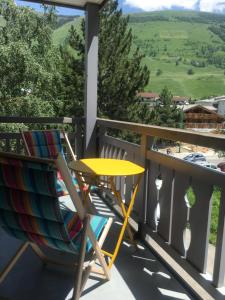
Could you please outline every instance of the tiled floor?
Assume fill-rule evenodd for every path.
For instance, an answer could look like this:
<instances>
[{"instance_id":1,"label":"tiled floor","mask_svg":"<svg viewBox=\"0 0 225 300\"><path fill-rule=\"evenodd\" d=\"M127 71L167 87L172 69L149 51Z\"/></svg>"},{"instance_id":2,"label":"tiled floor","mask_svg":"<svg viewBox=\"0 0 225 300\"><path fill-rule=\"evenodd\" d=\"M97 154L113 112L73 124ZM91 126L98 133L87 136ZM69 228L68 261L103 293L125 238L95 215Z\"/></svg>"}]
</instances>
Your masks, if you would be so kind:
<instances>
[{"instance_id":1,"label":"tiled floor","mask_svg":"<svg viewBox=\"0 0 225 300\"><path fill-rule=\"evenodd\" d=\"M155 257L147 248L140 244L138 250L124 241L112 271L112 277L110 281L106 282L99 280L95 277L91 276L86 285L83 293L81 299L86 300L104 299L111 300L124 299L128 300L137 299L143 300L152 299L184 299L193 299L184 288ZM73 280L73 272L54 266L44 266L38 257L33 253L31 249L28 249L17 263L15 267L0 286L0 299L21 300L69 300L72 294ZM0 229L0 266L1 270L3 267L16 250L19 245L18 241L8 236ZM112 248L115 242L116 233L120 227L120 222L116 219L107 242L106 249ZM73 262L73 257L68 255L60 254L50 251L51 256L58 255L58 259ZM107 213L107 208L96 198L94 201Z\"/></svg>"}]
</instances>

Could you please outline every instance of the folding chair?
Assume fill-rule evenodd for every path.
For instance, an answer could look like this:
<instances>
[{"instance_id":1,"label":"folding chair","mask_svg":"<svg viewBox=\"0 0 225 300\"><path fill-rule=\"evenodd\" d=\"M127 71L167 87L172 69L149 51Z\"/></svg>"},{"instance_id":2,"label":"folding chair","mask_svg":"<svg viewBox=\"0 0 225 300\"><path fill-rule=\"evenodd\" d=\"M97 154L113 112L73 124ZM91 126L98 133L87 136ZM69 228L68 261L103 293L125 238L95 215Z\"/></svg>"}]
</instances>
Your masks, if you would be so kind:
<instances>
[{"instance_id":1,"label":"folding chair","mask_svg":"<svg viewBox=\"0 0 225 300\"><path fill-rule=\"evenodd\" d=\"M59 153L61 153L65 158L65 155L61 141L61 134L64 139L66 143L66 147L68 151L68 152L72 158L72 160L76 160L76 156L74 153L70 143L67 134L63 131L65 130L50 129L52 130L39 130L25 131L21 131L22 136L26 151L29 156L31 156L43 158L56 159Z\"/></svg>"},{"instance_id":2,"label":"folding chair","mask_svg":"<svg viewBox=\"0 0 225 300\"><path fill-rule=\"evenodd\" d=\"M94 215L90 215L84 207L79 195L74 187L72 179L66 163L60 154L56 160L41 159L0 152L0 226L9 234L19 239L25 241L15 255L0 274L0 283L2 282L29 245L30 245L37 255L46 263L58 263L48 258L38 246L46 246L64 252L75 254L78 256L78 264L75 278L73 299L78 300L91 271L101 274L108 280L110 279L109 269L101 249L110 227L112 223L112 219ZM64 180L76 210L76 212L60 208L59 200L57 194L57 170L60 171ZM85 254L89 253L90 259L85 263ZM95 268L95 263L97 259L101 267Z\"/></svg>"},{"instance_id":3,"label":"folding chair","mask_svg":"<svg viewBox=\"0 0 225 300\"><path fill-rule=\"evenodd\" d=\"M63 130L52 129L50 130L39 130L25 131L21 131L22 138L25 146L26 152L29 156L32 156L41 158L56 159L59 153L65 158L65 154L63 148L61 140L61 136L63 137L66 143L66 147L72 159L72 160L76 160L76 156L73 151L67 135ZM59 171L57 173L57 188L58 196L65 196L69 194L66 188L65 184ZM75 185L78 189L78 185L76 177L72 177Z\"/></svg>"}]
</instances>

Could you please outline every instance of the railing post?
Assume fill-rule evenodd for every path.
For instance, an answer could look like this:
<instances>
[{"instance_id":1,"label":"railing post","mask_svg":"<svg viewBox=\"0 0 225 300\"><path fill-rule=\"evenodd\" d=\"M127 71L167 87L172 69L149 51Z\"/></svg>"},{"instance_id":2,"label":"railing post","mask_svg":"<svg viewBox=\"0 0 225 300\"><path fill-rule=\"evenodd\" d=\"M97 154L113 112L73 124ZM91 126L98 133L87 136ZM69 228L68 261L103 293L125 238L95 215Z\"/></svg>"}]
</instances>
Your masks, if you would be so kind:
<instances>
[{"instance_id":1,"label":"railing post","mask_svg":"<svg viewBox=\"0 0 225 300\"><path fill-rule=\"evenodd\" d=\"M98 45L99 23L99 5L91 3L87 3L86 8L86 15L85 19L86 23L85 30L86 39L85 60L85 116L86 120L85 125L85 143L84 147L85 153L85 157L91 157L96 156L96 130L97 108L97 98L98 76Z\"/></svg>"},{"instance_id":2,"label":"railing post","mask_svg":"<svg viewBox=\"0 0 225 300\"><path fill-rule=\"evenodd\" d=\"M97 130L96 148L97 150L97 157L104 157L102 151L103 151L103 147L102 140L103 137L106 133L107 132L105 127L99 126Z\"/></svg>"},{"instance_id":3,"label":"railing post","mask_svg":"<svg viewBox=\"0 0 225 300\"><path fill-rule=\"evenodd\" d=\"M219 218L218 227L217 238L216 249L214 265L213 280L213 282L214 286L218 287L218 288L223 286L224 284L225 270L225 190L223 187L221 194L220 205Z\"/></svg>"},{"instance_id":4,"label":"railing post","mask_svg":"<svg viewBox=\"0 0 225 300\"><path fill-rule=\"evenodd\" d=\"M142 135L141 138L140 157L141 157L140 162L145 169L145 172L140 187L143 191L142 198L143 196L142 203L143 203L142 208L143 208L140 215L139 220L138 232L138 236L141 236L143 225L147 223L147 206L148 186L148 175L149 177L148 171L149 173L148 166L148 162L147 157L146 159L148 149L152 149L151 148L154 142L154 138L146 135Z\"/></svg>"}]
</instances>

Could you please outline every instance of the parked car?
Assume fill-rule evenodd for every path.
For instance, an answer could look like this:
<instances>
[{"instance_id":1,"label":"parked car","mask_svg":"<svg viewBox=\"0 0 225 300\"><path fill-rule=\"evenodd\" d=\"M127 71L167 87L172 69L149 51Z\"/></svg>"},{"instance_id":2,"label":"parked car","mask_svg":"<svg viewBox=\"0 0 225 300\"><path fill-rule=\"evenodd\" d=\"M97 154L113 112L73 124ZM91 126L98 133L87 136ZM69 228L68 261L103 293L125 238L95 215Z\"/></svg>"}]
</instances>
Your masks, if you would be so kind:
<instances>
[{"instance_id":1,"label":"parked car","mask_svg":"<svg viewBox=\"0 0 225 300\"><path fill-rule=\"evenodd\" d=\"M206 158L203 154L199 153L192 153L188 155L183 158L185 160L191 162L202 161L206 161Z\"/></svg>"},{"instance_id":2,"label":"parked car","mask_svg":"<svg viewBox=\"0 0 225 300\"><path fill-rule=\"evenodd\" d=\"M209 162L203 161L197 161L196 164L201 165L201 166L209 168L215 170L220 171L220 169L214 164Z\"/></svg>"},{"instance_id":3,"label":"parked car","mask_svg":"<svg viewBox=\"0 0 225 300\"><path fill-rule=\"evenodd\" d=\"M217 167L223 172L225 172L225 162L222 162L218 164Z\"/></svg>"}]
</instances>

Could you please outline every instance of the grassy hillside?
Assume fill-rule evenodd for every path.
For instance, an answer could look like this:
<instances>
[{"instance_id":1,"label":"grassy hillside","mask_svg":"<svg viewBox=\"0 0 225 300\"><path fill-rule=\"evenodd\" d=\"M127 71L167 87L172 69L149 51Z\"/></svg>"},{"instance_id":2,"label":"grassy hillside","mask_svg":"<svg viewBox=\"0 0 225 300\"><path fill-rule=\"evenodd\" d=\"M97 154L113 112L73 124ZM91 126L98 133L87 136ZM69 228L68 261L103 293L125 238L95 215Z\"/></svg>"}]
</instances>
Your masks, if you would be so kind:
<instances>
[{"instance_id":1,"label":"grassy hillside","mask_svg":"<svg viewBox=\"0 0 225 300\"><path fill-rule=\"evenodd\" d=\"M146 91L160 92L164 86L168 86L174 95L187 96L193 99L207 97L213 95L218 95L225 94L225 77L224 73L225 67L225 44L219 35L215 30L210 30L211 27L217 27L225 23L225 16L215 14L183 11L181 12L169 11L159 12L133 14L130 17L130 25L133 31L134 37L134 43L146 56L144 63L148 66L151 71L151 77L148 85ZM63 42L71 25L79 26L81 18L79 18L62 26L55 31L54 38L56 44Z\"/></svg>"},{"instance_id":2,"label":"grassy hillside","mask_svg":"<svg viewBox=\"0 0 225 300\"><path fill-rule=\"evenodd\" d=\"M146 90L156 92L160 92L165 85L169 87L174 95L178 95L187 96L193 98L201 98L213 95L220 95L225 93L225 82L224 69L209 63L207 57L202 54L202 49L206 49L217 46L217 53L222 48L224 43L221 38L209 30L209 26L220 24L225 21L225 17L221 15L192 12L175 12L169 11L167 12L162 12L146 14L138 14L131 16L130 22L135 38L135 43L147 57L144 62L148 65L151 71L151 78ZM188 75L188 69L192 69L194 75ZM216 51L213 55L217 55Z\"/></svg>"},{"instance_id":3,"label":"grassy hillside","mask_svg":"<svg viewBox=\"0 0 225 300\"><path fill-rule=\"evenodd\" d=\"M74 19L79 17L78 15L76 16L77 15L73 16L65 15L66 16L62 15L57 15L56 29L57 28L58 28L69 22L74 21Z\"/></svg>"},{"instance_id":4,"label":"grassy hillside","mask_svg":"<svg viewBox=\"0 0 225 300\"><path fill-rule=\"evenodd\" d=\"M82 18L83 17L76 17L71 21L67 22L63 25L59 27L54 31L53 38L54 44L57 45L62 44L65 40L72 25L79 30L80 30L80 25Z\"/></svg>"}]
</instances>

